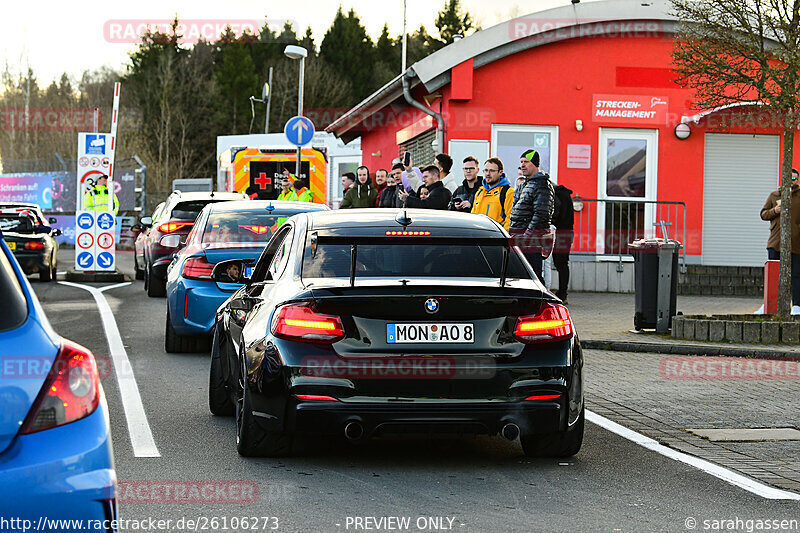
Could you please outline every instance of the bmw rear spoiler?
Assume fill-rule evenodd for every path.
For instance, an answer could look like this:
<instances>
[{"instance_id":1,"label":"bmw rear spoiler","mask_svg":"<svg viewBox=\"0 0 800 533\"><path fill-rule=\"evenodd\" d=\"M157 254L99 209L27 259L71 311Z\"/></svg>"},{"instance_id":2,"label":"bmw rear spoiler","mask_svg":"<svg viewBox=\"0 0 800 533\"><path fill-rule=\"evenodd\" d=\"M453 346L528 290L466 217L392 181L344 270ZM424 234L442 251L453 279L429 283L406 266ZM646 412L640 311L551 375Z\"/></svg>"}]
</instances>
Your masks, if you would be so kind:
<instances>
[{"instance_id":1,"label":"bmw rear spoiler","mask_svg":"<svg viewBox=\"0 0 800 533\"><path fill-rule=\"evenodd\" d=\"M318 235L317 231L311 233L311 246L312 258L315 254L319 244L350 245L351 252L350 275L350 286L354 286L357 261L358 245L381 244L404 245L417 244L434 244L438 246L453 246L464 245L467 240L469 245L488 246L503 246L503 256L500 277L500 287L505 286L507 269L512 241L504 236L471 238L465 237L443 237L428 235L405 235L413 232L407 231L399 235L371 236Z\"/></svg>"}]
</instances>

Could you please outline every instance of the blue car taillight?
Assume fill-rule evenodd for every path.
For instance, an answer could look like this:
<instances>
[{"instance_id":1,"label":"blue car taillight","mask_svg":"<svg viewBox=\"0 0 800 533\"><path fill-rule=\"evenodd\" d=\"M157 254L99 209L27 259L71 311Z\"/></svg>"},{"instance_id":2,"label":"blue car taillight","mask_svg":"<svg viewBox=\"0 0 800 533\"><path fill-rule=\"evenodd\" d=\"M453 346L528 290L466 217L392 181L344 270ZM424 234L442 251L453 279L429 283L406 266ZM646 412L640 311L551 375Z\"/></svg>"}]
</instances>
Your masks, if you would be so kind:
<instances>
[{"instance_id":1,"label":"blue car taillight","mask_svg":"<svg viewBox=\"0 0 800 533\"><path fill-rule=\"evenodd\" d=\"M82 346L67 340L62 340L59 352L40 392L20 430L20 434L29 434L70 423L88 416L96 410L100 400L99 389L100 380L93 354Z\"/></svg>"}]
</instances>

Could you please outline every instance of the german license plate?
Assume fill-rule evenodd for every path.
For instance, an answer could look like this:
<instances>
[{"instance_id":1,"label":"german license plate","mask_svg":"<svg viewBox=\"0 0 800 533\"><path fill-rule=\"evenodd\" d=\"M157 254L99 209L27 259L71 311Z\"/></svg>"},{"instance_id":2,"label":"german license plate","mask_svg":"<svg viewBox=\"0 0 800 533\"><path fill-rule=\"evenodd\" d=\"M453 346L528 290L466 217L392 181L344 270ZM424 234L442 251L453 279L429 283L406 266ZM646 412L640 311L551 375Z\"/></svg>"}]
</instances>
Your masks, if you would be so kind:
<instances>
[{"instance_id":1,"label":"german license plate","mask_svg":"<svg viewBox=\"0 0 800 533\"><path fill-rule=\"evenodd\" d=\"M470 323L405 323L401 324L387 324L387 343L474 343L474 325Z\"/></svg>"},{"instance_id":2,"label":"german license plate","mask_svg":"<svg viewBox=\"0 0 800 533\"><path fill-rule=\"evenodd\" d=\"M7 240L7 244L10 250L15 250L16 248L16 242L10 241L9 243Z\"/></svg>"}]
</instances>

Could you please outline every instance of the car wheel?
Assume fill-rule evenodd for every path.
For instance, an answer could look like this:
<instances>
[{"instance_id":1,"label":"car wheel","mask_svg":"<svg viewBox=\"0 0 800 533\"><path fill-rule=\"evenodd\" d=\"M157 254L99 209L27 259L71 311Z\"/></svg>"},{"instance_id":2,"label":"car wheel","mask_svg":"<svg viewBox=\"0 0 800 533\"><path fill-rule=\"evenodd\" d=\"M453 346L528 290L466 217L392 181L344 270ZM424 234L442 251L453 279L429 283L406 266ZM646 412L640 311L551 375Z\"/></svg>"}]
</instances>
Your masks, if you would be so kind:
<instances>
[{"instance_id":1,"label":"car wheel","mask_svg":"<svg viewBox=\"0 0 800 533\"><path fill-rule=\"evenodd\" d=\"M542 434L523 434L520 438L523 450L526 456L531 457L569 457L577 454L581 447L584 433L585 413L585 407L581 412L577 421L572 427L565 431Z\"/></svg>"},{"instance_id":2,"label":"car wheel","mask_svg":"<svg viewBox=\"0 0 800 533\"><path fill-rule=\"evenodd\" d=\"M48 282L53 280L55 276L54 275L53 261L51 256L50 262L49 260L49 265L46 270L39 271L39 277L40 281L44 282Z\"/></svg>"},{"instance_id":3,"label":"car wheel","mask_svg":"<svg viewBox=\"0 0 800 533\"><path fill-rule=\"evenodd\" d=\"M245 457L278 457L287 455L291 452L292 436L282 433L268 432L263 430L258 424L253 414L250 399L250 393L246 384L240 392L236 408L237 450L239 454ZM246 380L245 373L242 380Z\"/></svg>"},{"instance_id":4,"label":"car wheel","mask_svg":"<svg viewBox=\"0 0 800 533\"><path fill-rule=\"evenodd\" d=\"M144 269L140 268L138 262L135 251L134 253L134 263L135 279L137 280L141 280L145 279L145 273Z\"/></svg>"},{"instance_id":5,"label":"car wheel","mask_svg":"<svg viewBox=\"0 0 800 533\"><path fill-rule=\"evenodd\" d=\"M195 339L191 337L179 335L176 333L172 325L169 310L167 313L165 328L165 344L164 342L165 351L169 353L185 353L194 351L195 343Z\"/></svg>"},{"instance_id":6,"label":"car wheel","mask_svg":"<svg viewBox=\"0 0 800 533\"><path fill-rule=\"evenodd\" d=\"M222 363L223 351L220 345L220 337L217 326L215 330L212 342L209 387L209 407L212 414L219 416L233 416L235 413L235 407L230 398L224 379L222 368Z\"/></svg>"},{"instance_id":7,"label":"car wheel","mask_svg":"<svg viewBox=\"0 0 800 533\"><path fill-rule=\"evenodd\" d=\"M154 278L153 270L153 266L149 266L147 270L146 281L146 285L147 295L150 297L162 297L166 295L166 283Z\"/></svg>"}]
</instances>

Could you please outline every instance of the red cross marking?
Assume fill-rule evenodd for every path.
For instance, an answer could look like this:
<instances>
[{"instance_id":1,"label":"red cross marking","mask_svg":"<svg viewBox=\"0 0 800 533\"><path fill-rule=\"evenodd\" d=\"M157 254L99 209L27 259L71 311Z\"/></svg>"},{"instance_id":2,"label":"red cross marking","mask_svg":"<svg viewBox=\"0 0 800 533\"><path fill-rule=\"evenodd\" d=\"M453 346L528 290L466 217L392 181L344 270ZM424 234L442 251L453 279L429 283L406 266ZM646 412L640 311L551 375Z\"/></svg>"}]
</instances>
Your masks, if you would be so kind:
<instances>
[{"instance_id":1,"label":"red cross marking","mask_svg":"<svg viewBox=\"0 0 800 533\"><path fill-rule=\"evenodd\" d=\"M258 188L264 189L266 185L271 184L272 182L271 178L267 177L267 174L263 172L260 172L258 178L255 179L255 183L260 187Z\"/></svg>"}]
</instances>

